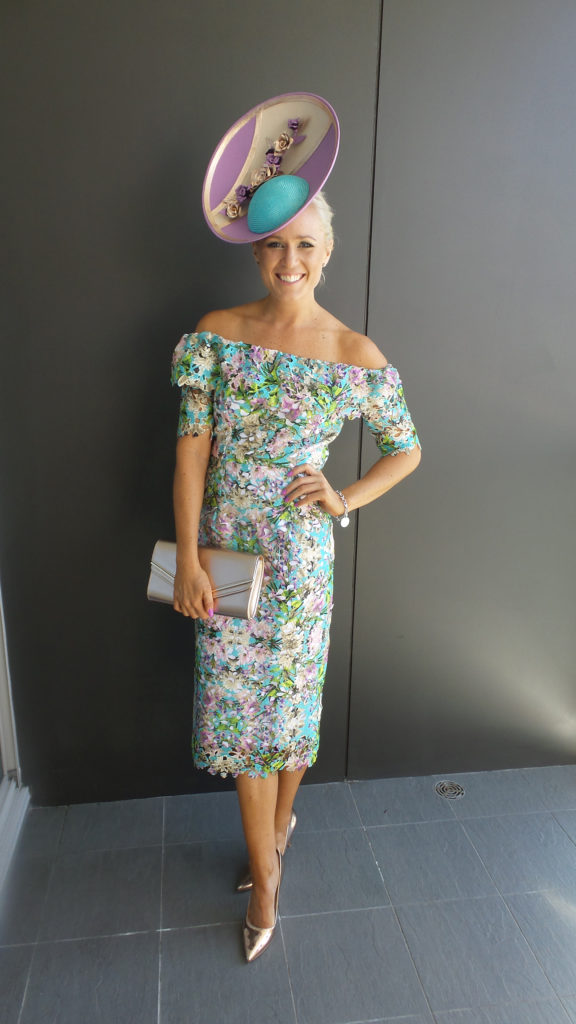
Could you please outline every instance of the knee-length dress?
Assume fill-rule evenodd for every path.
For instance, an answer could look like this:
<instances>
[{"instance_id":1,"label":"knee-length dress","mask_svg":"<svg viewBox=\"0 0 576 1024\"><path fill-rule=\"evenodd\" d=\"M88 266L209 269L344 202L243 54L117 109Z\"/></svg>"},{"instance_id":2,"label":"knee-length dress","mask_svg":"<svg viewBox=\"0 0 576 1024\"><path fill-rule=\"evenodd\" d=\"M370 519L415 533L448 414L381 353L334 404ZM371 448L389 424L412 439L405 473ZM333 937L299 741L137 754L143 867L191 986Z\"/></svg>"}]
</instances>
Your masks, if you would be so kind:
<instances>
[{"instance_id":1,"label":"knee-length dress","mask_svg":"<svg viewBox=\"0 0 576 1024\"><path fill-rule=\"evenodd\" d=\"M420 444L406 405L398 372L390 365L377 370L309 358L226 339L210 331L184 335L173 353L172 382L182 388L178 436L211 432L212 438L198 540L203 544L262 553L265 560L265 573L258 614L250 621L216 615L209 621L197 620L193 736L194 764L214 774L264 776L282 769L295 770L312 764L316 758L332 604L333 554L332 517L317 505L298 507L282 498L292 468L305 462L320 470L327 460L329 444L337 437L345 419L363 416L383 456L407 451Z\"/></svg>"}]
</instances>

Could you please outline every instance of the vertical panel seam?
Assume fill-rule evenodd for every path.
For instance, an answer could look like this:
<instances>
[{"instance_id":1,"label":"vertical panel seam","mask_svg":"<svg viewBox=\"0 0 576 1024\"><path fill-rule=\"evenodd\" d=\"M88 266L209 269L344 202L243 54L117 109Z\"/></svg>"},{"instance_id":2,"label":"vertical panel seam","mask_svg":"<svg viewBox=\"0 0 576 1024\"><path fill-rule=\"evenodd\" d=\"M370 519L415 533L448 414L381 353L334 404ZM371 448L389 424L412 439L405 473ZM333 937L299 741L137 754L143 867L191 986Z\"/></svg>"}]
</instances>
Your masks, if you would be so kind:
<instances>
[{"instance_id":1,"label":"vertical panel seam","mask_svg":"<svg viewBox=\"0 0 576 1024\"><path fill-rule=\"evenodd\" d=\"M366 277L364 323L364 333L368 333L373 230L374 226L374 208L379 104L381 73L384 1L380 0L375 86L375 99L373 113L373 134L368 239L366 261ZM355 621L359 526L359 509L355 518L353 545L352 588L351 600L350 649L348 672L348 699L346 736L345 778L349 779L351 709L352 697L352 678L354 651ZM362 469L362 447L364 427L361 420L358 436L357 463L357 477L360 477Z\"/></svg>"},{"instance_id":2,"label":"vertical panel seam","mask_svg":"<svg viewBox=\"0 0 576 1024\"><path fill-rule=\"evenodd\" d=\"M364 330L367 335L369 314L372 253L372 244L374 225L374 208L377 150L377 140L381 70L384 0L380 0L379 29L376 71L376 79L375 98L373 118L373 138L370 195L370 209L368 233L366 291L364 323Z\"/></svg>"}]
</instances>

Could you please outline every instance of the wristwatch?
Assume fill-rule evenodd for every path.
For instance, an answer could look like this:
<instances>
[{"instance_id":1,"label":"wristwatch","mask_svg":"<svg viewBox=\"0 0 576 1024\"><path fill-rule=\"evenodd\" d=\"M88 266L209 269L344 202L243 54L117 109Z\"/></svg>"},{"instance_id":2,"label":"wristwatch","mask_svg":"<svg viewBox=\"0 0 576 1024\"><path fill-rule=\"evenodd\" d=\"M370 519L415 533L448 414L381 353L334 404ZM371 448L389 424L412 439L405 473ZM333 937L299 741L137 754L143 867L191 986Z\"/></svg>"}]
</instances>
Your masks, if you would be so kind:
<instances>
[{"instance_id":1,"label":"wristwatch","mask_svg":"<svg viewBox=\"0 0 576 1024\"><path fill-rule=\"evenodd\" d=\"M340 498L342 502L344 507L344 511L342 514L333 516L333 518L337 520L343 529L348 526L350 522L348 504L346 499L344 495L341 490L335 489L335 493L337 493Z\"/></svg>"}]
</instances>

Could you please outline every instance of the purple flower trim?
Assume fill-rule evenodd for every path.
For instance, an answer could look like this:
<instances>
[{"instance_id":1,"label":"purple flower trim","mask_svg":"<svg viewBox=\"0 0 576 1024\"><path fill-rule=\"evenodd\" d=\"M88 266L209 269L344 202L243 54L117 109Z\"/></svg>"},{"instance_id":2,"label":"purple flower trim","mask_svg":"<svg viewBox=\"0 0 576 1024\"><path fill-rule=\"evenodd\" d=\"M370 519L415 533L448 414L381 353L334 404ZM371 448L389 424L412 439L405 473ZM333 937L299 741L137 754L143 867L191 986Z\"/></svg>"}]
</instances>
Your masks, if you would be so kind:
<instances>
[{"instance_id":1,"label":"purple flower trim","mask_svg":"<svg viewBox=\"0 0 576 1024\"><path fill-rule=\"evenodd\" d=\"M299 144L306 138L305 134L295 134L305 123L299 118L290 118L287 122L288 130L292 133L292 137L283 131L272 147L266 151L265 164L252 175L252 180L249 185L241 184L235 189L234 198L230 198L224 201L224 212L229 219L236 219L246 214L245 204L249 202L257 189L267 180L271 177L284 174L280 167L284 155L292 144Z\"/></svg>"}]
</instances>

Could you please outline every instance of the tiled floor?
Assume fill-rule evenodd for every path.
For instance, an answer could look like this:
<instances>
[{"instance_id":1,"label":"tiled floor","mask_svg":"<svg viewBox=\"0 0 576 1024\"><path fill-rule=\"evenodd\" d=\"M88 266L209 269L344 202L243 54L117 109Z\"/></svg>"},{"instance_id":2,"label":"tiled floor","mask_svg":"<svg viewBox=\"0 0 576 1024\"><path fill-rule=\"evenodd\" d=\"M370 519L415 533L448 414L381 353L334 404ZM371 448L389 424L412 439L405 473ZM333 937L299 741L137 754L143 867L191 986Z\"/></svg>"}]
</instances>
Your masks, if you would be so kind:
<instances>
[{"instance_id":1,"label":"tiled floor","mask_svg":"<svg viewBox=\"0 0 576 1024\"><path fill-rule=\"evenodd\" d=\"M30 810L0 905L0 986L3 1024L403 1024L565 1024L576 1021L576 766L450 776L464 787L465 795L455 802L436 795L434 777L304 786L297 797L298 824L285 864L278 933L270 949L254 965L243 962L239 927L247 899L233 891L245 861L236 797L233 793Z\"/></svg>"}]
</instances>

